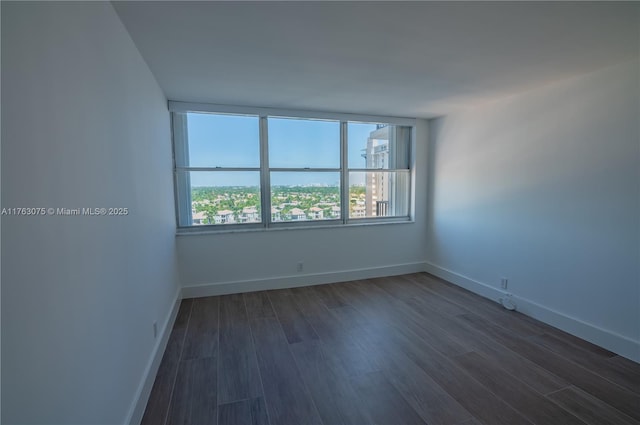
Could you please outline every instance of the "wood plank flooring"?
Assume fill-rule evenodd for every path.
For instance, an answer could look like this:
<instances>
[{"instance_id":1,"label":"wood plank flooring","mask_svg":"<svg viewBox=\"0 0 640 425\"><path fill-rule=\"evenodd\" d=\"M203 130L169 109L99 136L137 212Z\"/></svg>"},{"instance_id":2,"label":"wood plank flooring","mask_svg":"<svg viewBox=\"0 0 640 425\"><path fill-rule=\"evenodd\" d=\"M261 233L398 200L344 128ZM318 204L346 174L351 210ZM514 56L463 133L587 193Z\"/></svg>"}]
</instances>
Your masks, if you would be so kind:
<instances>
[{"instance_id":1,"label":"wood plank flooring","mask_svg":"<svg viewBox=\"0 0 640 425\"><path fill-rule=\"evenodd\" d=\"M509 312L498 305L426 273L415 274L326 285L183 300L141 422L145 425L331 425L335 424L528 425L640 425L640 365L517 312Z\"/></svg>"}]
</instances>

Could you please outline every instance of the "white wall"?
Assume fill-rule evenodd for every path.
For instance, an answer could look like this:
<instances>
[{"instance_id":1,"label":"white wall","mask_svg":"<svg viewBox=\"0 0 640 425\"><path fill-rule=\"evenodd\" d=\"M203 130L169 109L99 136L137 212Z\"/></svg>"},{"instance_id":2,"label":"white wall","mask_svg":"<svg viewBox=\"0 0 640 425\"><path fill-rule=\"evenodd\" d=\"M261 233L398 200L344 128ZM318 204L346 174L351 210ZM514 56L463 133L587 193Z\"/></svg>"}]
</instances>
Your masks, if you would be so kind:
<instances>
[{"instance_id":1,"label":"white wall","mask_svg":"<svg viewBox=\"0 0 640 425\"><path fill-rule=\"evenodd\" d=\"M422 270L426 253L426 241L420 235L426 234L426 192L419 189L416 194L414 223L334 228L259 231L197 235L182 235L177 237L181 284L186 287L183 294L190 296L284 286L322 283ZM427 142L427 121L418 119L416 134L416 180L420 186L426 181ZM304 269L302 273L297 272L297 262L303 262Z\"/></svg>"},{"instance_id":2,"label":"white wall","mask_svg":"<svg viewBox=\"0 0 640 425\"><path fill-rule=\"evenodd\" d=\"M175 253L174 218L169 117L164 96L109 2L62 3L2 3L2 207L127 207L131 213L125 217L16 217L2 216L2 423L117 424L128 420L157 342L153 337L152 322L157 321L160 329L167 320L178 291Z\"/></svg>"},{"instance_id":3,"label":"white wall","mask_svg":"<svg viewBox=\"0 0 640 425\"><path fill-rule=\"evenodd\" d=\"M495 297L502 276L509 278L509 289L518 299L521 310L640 361L640 210L639 67L637 60L577 77L431 122L431 176L428 254L429 270Z\"/></svg>"}]
</instances>

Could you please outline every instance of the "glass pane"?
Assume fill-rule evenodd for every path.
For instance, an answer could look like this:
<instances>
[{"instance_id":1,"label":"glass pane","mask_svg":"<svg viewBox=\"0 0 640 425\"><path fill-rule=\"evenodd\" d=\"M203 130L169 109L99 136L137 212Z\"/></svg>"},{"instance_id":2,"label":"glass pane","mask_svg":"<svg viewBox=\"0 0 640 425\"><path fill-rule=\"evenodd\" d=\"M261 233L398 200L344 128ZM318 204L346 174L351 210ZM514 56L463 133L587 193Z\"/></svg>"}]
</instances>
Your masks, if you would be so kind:
<instances>
[{"instance_id":1,"label":"glass pane","mask_svg":"<svg viewBox=\"0 0 640 425\"><path fill-rule=\"evenodd\" d=\"M375 172L349 172L349 218L364 218L390 216L409 216L409 189L410 173L403 171L379 171Z\"/></svg>"},{"instance_id":2,"label":"glass pane","mask_svg":"<svg viewBox=\"0 0 640 425\"><path fill-rule=\"evenodd\" d=\"M261 223L260 186L260 172L248 171L222 171L218 172L198 171L180 173L187 176L189 182L191 195L191 219L194 226L201 225L251 223Z\"/></svg>"},{"instance_id":3,"label":"glass pane","mask_svg":"<svg viewBox=\"0 0 640 425\"><path fill-rule=\"evenodd\" d=\"M411 127L401 127L384 124L358 123L349 122L347 131L348 143L348 168L375 169L400 169L409 168L409 149L411 137Z\"/></svg>"},{"instance_id":4,"label":"glass pane","mask_svg":"<svg viewBox=\"0 0 640 425\"><path fill-rule=\"evenodd\" d=\"M268 118L268 129L269 163L271 168L340 168L340 132L339 121L327 121L279 118Z\"/></svg>"},{"instance_id":5,"label":"glass pane","mask_svg":"<svg viewBox=\"0 0 640 425\"><path fill-rule=\"evenodd\" d=\"M254 116L247 116L201 113L187 113L187 129L189 160L189 166L194 167L260 167L259 128L259 118Z\"/></svg>"},{"instance_id":6,"label":"glass pane","mask_svg":"<svg viewBox=\"0 0 640 425\"><path fill-rule=\"evenodd\" d=\"M340 219L340 174L336 172L271 172L271 218L273 222L286 222L295 221Z\"/></svg>"}]
</instances>

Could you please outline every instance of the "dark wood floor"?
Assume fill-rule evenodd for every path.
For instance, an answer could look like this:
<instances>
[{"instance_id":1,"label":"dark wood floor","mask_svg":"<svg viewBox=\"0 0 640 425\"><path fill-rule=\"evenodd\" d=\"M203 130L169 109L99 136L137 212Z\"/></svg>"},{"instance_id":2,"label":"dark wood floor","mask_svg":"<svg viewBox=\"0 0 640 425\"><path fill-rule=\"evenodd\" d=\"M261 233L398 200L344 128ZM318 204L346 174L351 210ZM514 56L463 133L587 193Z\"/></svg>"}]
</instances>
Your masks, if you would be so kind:
<instances>
[{"instance_id":1,"label":"dark wood floor","mask_svg":"<svg viewBox=\"0 0 640 425\"><path fill-rule=\"evenodd\" d=\"M234 424L449 424L455 425L490 424L617 425L640 424L640 365L518 313L506 311L498 305L425 273L310 287L183 300L143 418L143 424L229 425Z\"/></svg>"}]
</instances>

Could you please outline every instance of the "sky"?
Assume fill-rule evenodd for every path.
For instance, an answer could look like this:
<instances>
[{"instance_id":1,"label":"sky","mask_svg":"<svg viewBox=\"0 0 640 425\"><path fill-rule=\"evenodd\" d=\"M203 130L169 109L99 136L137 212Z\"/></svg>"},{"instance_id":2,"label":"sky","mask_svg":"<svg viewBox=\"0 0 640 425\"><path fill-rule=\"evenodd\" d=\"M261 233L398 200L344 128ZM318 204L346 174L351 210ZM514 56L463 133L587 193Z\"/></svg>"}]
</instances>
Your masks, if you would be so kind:
<instances>
[{"instance_id":1,"label":"sky","mask_svg":"<svg viewBox=\"0 0 640 425\"><path fill-rule=\"evenodd\" d=\"M259 135L259 118L254 116L222 115L218 114L188 113L187 118L190 163L190 167L221 167L260 168ZM340 168L340 126L338 121L307 120L269 117L268 124L269 162L271 168ZM200 171L191 171L191 186L259 186L259 171L228 172L222 171L212 172ZM339 185L339 172L272 172L271 185ZM376 124L362 123L348 123L348 160L350 168L365 168L365 160L361 155L366 146L368 135L376 129ZM349 184L364 184L364 174L358 174L358 178L353 180Z\"/></svg>"}]
</instances>

